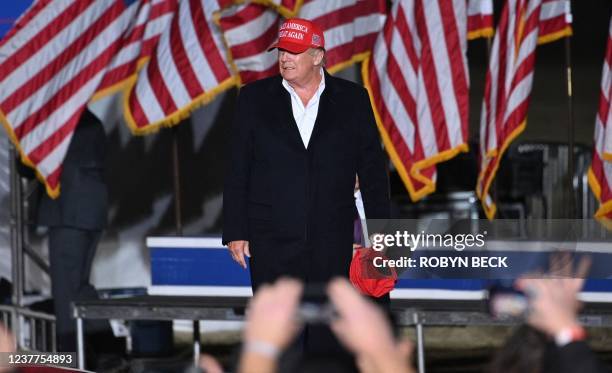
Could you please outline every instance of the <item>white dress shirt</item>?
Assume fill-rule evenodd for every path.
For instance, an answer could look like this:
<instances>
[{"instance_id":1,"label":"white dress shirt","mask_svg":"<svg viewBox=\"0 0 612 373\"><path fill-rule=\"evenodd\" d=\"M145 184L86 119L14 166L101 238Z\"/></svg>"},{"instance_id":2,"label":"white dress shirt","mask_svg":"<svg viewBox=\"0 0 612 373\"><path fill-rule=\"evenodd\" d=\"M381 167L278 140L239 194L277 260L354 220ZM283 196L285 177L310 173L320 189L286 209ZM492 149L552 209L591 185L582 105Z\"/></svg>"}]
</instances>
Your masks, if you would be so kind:
<instances>
[{"instance_id":1,"label":"white dress shirt","mask_svg":"<svg viewBox=\"0 0 612 373\"><path fill-rule=\"evenodd\" d=\"M281 82L285 88L290 93L293 115L305 148L307 148L310 138L312 134L317 115L321 95L325 88L325 78L322 68L321 71L321 80L317 90L305 107L299 96L284 78Z\"/></svg>"}]
</instances>

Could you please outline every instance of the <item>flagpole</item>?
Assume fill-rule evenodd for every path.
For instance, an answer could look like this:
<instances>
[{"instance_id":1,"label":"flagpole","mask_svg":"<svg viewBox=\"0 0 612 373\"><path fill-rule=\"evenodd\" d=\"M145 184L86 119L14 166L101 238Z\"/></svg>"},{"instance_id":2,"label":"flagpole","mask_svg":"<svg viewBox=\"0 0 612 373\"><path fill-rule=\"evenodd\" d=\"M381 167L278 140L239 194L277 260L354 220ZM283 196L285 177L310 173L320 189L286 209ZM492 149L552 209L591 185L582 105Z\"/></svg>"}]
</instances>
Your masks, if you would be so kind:
<instances>
[{"instance_id":1,"label":"flagpole","mask_svg":"<svg viewBox=\"0 0 612 373\"><path fill-rule=\"evenodd\" d=\"M23 193L21 179L17 170L17 162L21 161L17 158L17 151L11 143L9 147L10 171L10 229L12 272L12 305L17 308L23 307L24 273L23 240L23 235L24 231L23 226ZM11 324L12 330L16 339L16 345L18 348L22 346L21 325L21 320L15 308L13 308L11 319Z\"/></svg>"},{"instance_id":2,"label":"flagpole","mask_svg":"<svg viewBox=\"0 0 612 373\"><path fill-rule=\"evenodd\" d=\"M179 140L178 131L178 125L173 127L172 128L172 146L173 178L174 199L175 205L175 223L176 235L180 237L183 235L182 217L181 191L180 174ZM193 320L192 324L193 338L193 362L195 366L198 366L200 357L200 325L199 320Z\"/></svg>"},{"instance_id":3,"label":"flagpole","mask_svg":"<svg viewBox=\"0 0 612 373\"><path fill-rule=\"evenodd\" d=\"M181 197L180 170L180 166L178 136L178 126L174 126L172 129L172 150L173 172L173 187L174 191L175 213L175 220L176 236L182 236L183 234L182 220Z\"/></svg>"},{"instance_id":4,"label":"flagpole","mask_svg":"<svg viewBox=\"0 0 612 373\"><path fill-rule=\"evenodd\" d=\"M571 52L571 35L564 38L565 54L566 86L568 117L567 124L568 122L568 147L567 170L567 188L569 203L568 214L567 218L576 219L576 207L573 182L574 176L574 143L575 139L574 128L573 86ZM567 5L569 8L566 17L571 17L571 0L567 0Z\"/></svg>"},{"instance_id":5,"label":"flagpole","mask_svg":"<svg viewBox=\"0 0 612 373\"><path fill-rule=\"evenodd\" d=\"M497 179L493 178L490 189L490 196L494 204L498 206L497 195L498 197L498 188ZM489 67L492 47L493 36L485 38L486 42L487 63L487 72ZM500 211L498 207L498 215Z\"/></svg>"}]
</instances>

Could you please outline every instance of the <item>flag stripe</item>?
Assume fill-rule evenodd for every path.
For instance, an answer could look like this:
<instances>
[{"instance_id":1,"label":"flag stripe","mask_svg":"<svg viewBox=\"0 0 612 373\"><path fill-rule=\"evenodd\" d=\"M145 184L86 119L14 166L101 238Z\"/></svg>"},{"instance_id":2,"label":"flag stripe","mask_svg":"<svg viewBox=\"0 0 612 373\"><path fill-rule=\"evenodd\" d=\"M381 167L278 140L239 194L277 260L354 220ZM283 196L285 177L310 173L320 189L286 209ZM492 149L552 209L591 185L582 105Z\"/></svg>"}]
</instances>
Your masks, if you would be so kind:
<instances>
[{"instance_id":1,"label":"flag stripe","mask_svg":"<svg viewBox=\"0 0 612 373\"><path fill-rule=\"evenodd\" d=\"M304 17L308 19L315 20L328 14L342 9L347 9L356 3L354 0L333 0L335 1L306 0L299 13L300 17ZM321 25L324 30L325 26Z\"/></svg>"},{"instance_id":2,"label":"flag stripe","mask_svg":"<svg viewBox=\"0 0 612 373\"><path fill-rule=\"evenodd\" d=\"M277 32L277 16L267 17L270 21L270 25L268 26L264 24L262 26L266 28L264 33L259 36L241 44L234 45L232 49L232 55L234 59L239 59L261 53L262 50L269 54L266 50L271 44L269 41L275 39Z\"/></svg>"},{"instance_id":3,"label":"flag stripe","mask_svg":"<svg viewBox=\"0 0 612 373\"><path fill-rule=\"evenodd\" d=\"M572 34L570 4L569 0L542 0L542 4L540 14L540 26L538 42L541 44L557 40L562 37L568 36Z\"/></svg>"},{"instance_id":4,"label":"flag stripe","mask_svg":"<svg viewBox=\"0 0 612 373\"><path fill-rule=\"evenodd\" d=\"M168 88L166 80L169 74L173 74L171 82L176 82L178 87L182 85L177 80L177 73L175 69L173 69L174 75L170 70L160 69L159 62L159 58L156 56L151 59L149 65L149 69L147 69L148 82L156 99L156 103L160 108L164 116L165 116L179 109L172 93ZM159 42L163 42L164 36ZM161 48L165 47L162 43Z\"/></svg>"},{"instance_id":5,"label":"flag stripe","mask_svg":"<svg viewBox=\"0 0 612 373\"><path fill-rule=\"evenodd\" d=\"M142 87L148 87L148 84L143 84L142 81L148 76L143 75L140 80L137 88L141 88L134 91L131 97L130 96L129 106L132 116L136 123L146 123L150 121L142 107L140 102L146 102L146 97L143 97L144 93L139 93L142 91ZM160 113L157 117L164 116ZM147 92L147 93L151 93L150 88Z\"/></svg>"},{"instance_id":6,"label":"flag stripe","mask_svg":"<svg viewBox=\"0 0 612 373\"><path fill-rule=\"evenodd\" d=\"M413 151L411 148L411 142L401 141L404 139L415 139L414 128L414 121L410 119L410 115L405 107L401 102L401 97L393 85L393 81L389 77L386 71L382 70L384 64L380 63L381 70L370 75L370 84L372 88L385 95L375 96L374 103L382 115L383 119L381 124L385 126L386 131L393 140L397 141L397 151L403 159L408 158ZM390 62L393 58L389 55L384 55L388 52L385 45L381 43L377 49L380 53L374 54L374 63L378 55L381 60L388 57ZM391 124L395 123L399 123L404 125L395 126ZM393 62L389 66L396 66ZM395 73L391 69L388 73ZM383 49L386 53L382 53ZM381 81L379 77L383 78Z\"/></svg>"},{"instance_id":7,"label":"flag stripe","mask_svg":"<svg viewBox=\"0 0 612 373\"><path fill-rule=\"evenodd\" d=\"M474 39L480 37L491 37L493 34L493 5L492 0L467 0L467 29L468 39Z\"/></svg>"},{"instance_id":8,"label":"flag stripe","mask_svg":"<svg viewBox=\"0 0 612 373\"><path fill-rule=\"evenodd\" d=\"M434 57L432 53L434 48L439 48L441 46L431 45L429 39L428 30L430 27L441 26L439 19L435 20L435 26L426 24L427 21L433 22L432 17L436 14L437 8L436 2L429 2L427 9L427 18L421 1L417 1L415 8L417 24L417 31L421 37L422 47L421 58L422 60L419 75L419 79L423 81L425 97L427 101L423 101L419 108L419 113L425 111L431 115L433 128L429 133L435 133L439 136L428 136L428 141L424 143L424 147L426 156L430 156L437 153L439 149L445 149L448 145L448 139L446 131L444 127L446 119L443 110L427 110L431 107L439 107L444 110L444 107L436 79L436 75ZM443 30L431 30L439 35L443 35ZM419 121L423 118L420 115Z\"/></svg>"},{"instance_id":9,"label":"flag stripe","mask_svg":"<svg viewBox=\"0 0 612 373\"><path fill-rule=\"evenodd\" d=\"M91 98L121 46L124 33L134 27L134 15L141 5L138 1L127 7L124 0L91 0L75 1L58 0L54 1L37 1L17 22L0 47L0 79L2 85L12 89L0 91L0 118L25 163L34 168L39 178L44 180L48 194L54 198L58 195L62 164L75 127L87 101Z\"/></svg>"},{"instance_id":10,"label":"flag stripe","mask_svg":"<svg viewBox=\"0 0 612 373\"><path fill-rule=\"evenodd\" d=\"M17 49L9 55L3 63L6 67L0 71L0 83L5 84L4 79L14 72L19 67L32 57L32 50L36 51L40 45L45 45L56 36L63 33L67 33L66 26L73 22L73 14L78 15L76 20L89 18L87 12L95 12L90 7L94 0L85 0L82 2L64 2L66 7L58 9L49 7L47 13L53 13L53 20L47 23L42 20L38 22L33 22L34 28L25 28L14 36L17 41L16 45L7 46L6 49ZM47 14L41 14L40 17L45 18L51 16ZM0 50L1 55L7 54L4 50Z\"/></svg>"},{"instance_id":11,"label":"flag stripe","mask_svg":"<svg viewBox=\"0 0 612 373\"><path fill-rule=\"evenodd\" d=\"M112 42L119 36L117 32L120 23L125 22L125 17L114 19L107 17L107 22L113 22L100 33L93 26L83 37L80 43L72 45L63 52L38 74L33 77L19 88L14 91L13 95L2 103L2 108L9 120L16 123L14 127L16 135L19 137L29 132L35 124L26 119L31 118L30 113L41 108L45 110L48 105L46 100L54 96L47 96L42 93L49 91L57 92L80 71L79 69L102 57L107 58L111 55L102 53L111 41ZM108 61L102 61L104 68ZM56 102L61 105L61 100ZM65 61L71 61L64 65ZM111 44L117 46L116 42Z\"/></svg>"},{"instance_id":12,"label":"flag stripe","mask_svg":"<svg viewBox=\"0 0 612 373\"><path fill-rule=\"evenodd\" d=\"M177 0L155 0L153 3L149 2L144 3L140 10L135 27L127 33L122 48L112 62L108 71L100 85L98 91L103 93L111 93L115 91L110 89L117 86L135 73L139 60L149 58L157 45L160 35L169 25L172 20L178 4Z\"/></svg>"},{"instance_id":13,"label":"flag stripe","mask_svg":"<svg viewBox=\"0 0 612 373\"><path fill-rule=\"evenodd\" d=\"M409 152L414 151L414 123L416 123L416 104L414 101L414 96L398 93L395 85L400 83L395 80L389 79L388 75L394 75L401 71L393 54L389 53L387 48L389 38L387 36L384 43L377 43L377 49L375 49L373 67L377 69L377 75L385 78L382 80L378 80L379 84L376 88L384 94L377 96L376 101L390 106L392 109L385 112L386 119L385 124L400 134L401 138L413 140L406 143ZM385 28L385 35L391 35L393 31L392 27ZM391 124L395 122L401 124L396 127ZM408 86L410 81L404 81L404 85ZM385 70L385 63L388 64ZM401 101L406 100L406 103Z\"/></svg>"},{"instance_id":14,"label":"flag stripe","mask_svg":"<svg viewBox=\"0 0 612 373\"><path fill-rule=\"evenodd\" d=\"M67 136L72 136L72 132L66 134L62 132L58 133L57 130L63 128L72 131L76 123L71 124L70 120L76 115L78 117L82 111L87 100L87 94L92 92L101 74L79 87L79 90L73 94L64 106L51 111L44 121L44 124L37 127L41 135L42 142L31 135L23 139L24 150L31 150L28 154L31 160L38 162L40 159L39 169L46 173L51 173L61 162L65 154L65 149L57 146L63 144Z\"/></svg>"},{"instance_id":15,"label":"flag stripe","mask_svg":"<svg viewBox=\"0 0 612 373\"><path fill-rule=\"evenodd\" d=\"M409 123L408 115L402 105L398 104L399 100L396 93L391 86L389 77L384 69L384 62L375 67L377 56L381 62L387 57L386 53L379 52L386 49L383 43L377 42L370 65L370 60L366 60L363 71L364 79L369 90L378 124L382 134L385 146L393 161L412 198L418 197L426 189L424 184L410 176L405 161L411 159L412 151L408 146L407 139L414 139L414 127L412 123L407 127L401 125ZM401 131L410 130L409 136Z\"/></svg>"},{"instance_id":16,"label":"flag stripe","mask_svg":"<svg viewBox=\"0 0 612 373\"><path fill-rule=\"evenodd\" d=\"M52 0L37 0L14 22L15 26L8 31L0 41L0 52L2 46L9 40L21 40L25 42L29 41L31 37L38 33L44 22L32 22L35 26L30 28L25 32L23 32L24 28L20 25L30 24L32 20L37 18L46 8L50 4ZM67 3L72 0L62 0ZM23 34L19 35L20 30Z\"/></svg>"},{"instance_id":17,"label":"flag stripe","mask_svg":"<svg viewBox=\"0 0 612 373\"><path fill-rule=\"evenodd\" d=\"M435 164L453 157L460 151L467 151L467 99L468 87L466 53L467 25L466 0L449 1L413 0L402 0L393 4L393 8L384 26L383 32L376 41L372 58L364 64L363 77L371 96L376 119L386 147L412 199L416 201L435 190L436 174Z\"/></svg>"},{"instance_id":18,"label":"flag stripe","mask_svg":"<svg viewBox=\"0 0 612 373\"><path fill-rule=\"evenodd\" d=\"M306 0L300 10L299 17L313 20L321 27L324 33L326 48L327 69L332 73L355 61L363 59L372 48L377 32L381 30L385 16L385 0ZM240 75L241 84L273 75L278 72L276 65L276 55L268 53L267 49L275 40L278 30L279 14L257 3L251 2L235 6L224 11L219 18L219 27L223 30L226 43L229 48L234 70Z\"/></svg>"},{"instance_id":19,"label":"flag stripe","mask_svg":"<svg viewBox=\"0 0 612 373\"><path fill-rule=\"evenodd\" d=\"M135 89L130 97L132 101L129 106L133 116L134 114L132 108L138 104L142 112L142 116L134 118L139 125L144 126L148 123L154 122L165 117L165 114L158 102L158 93L153 85L152 85L149 77L153 75L153 67L148 66L144 73L140 73ZM153 58L149 64L152 65ZM141 102L146 104L140 104Z\"/></svg>"},{"instance_id":20,"label":"flag stripe","mask_svg":"<svg viewBox=\"0 0 612 373\"><path fill-rule=\"evenodd\" d=\"M273 66L267 68L267 69L263 68L259 69L255 67L244 71L240 73L242 81L254 81L259 79L263 76L272 76L278 72L278 68L276 64L271 65Z\"/></svg>"},{"instance_id":21,"label":"flag stripe","mask_svg":"<svg viewBox=\"0 0 612 373\"><path fill-rule=\"evenodd\" d=\"M51 60L58 55L57 50L63 50L66 45L79 45L73 43L83 36L82 30L89 28L87 26L92 22L91 18L96 16L97 12L103 12L105 9L92 6L81 13L76 17L75 21L79 26L79 33L72 31L72 27L66 28L62 30L49 32L45 31L40 33L32 42L23 47L13 51L12 53L6 52L2 54L7 56L2 65L3 67L0 72L0 84L8 86L20 86L23 81L36 74L48 64L40 63L40 61L44 61ZM4 100L11 91L7 90L4 92L0 92L0 100Z\"/></svg>"},{"instance_id":22,"label":"flag stripe","mask_svg":"<svg viewBox=\"0 0 612 373\"><path fill-rule=\"evenodd\" d=\"M224 16L220 18L226 37L230 37L235 44L242 44L248 42L251 38L260 36L272 22L267 22L267 20L279 18L276 13L268 11L267 7L256 5L242 5L227 12Z\"/></svg>"},{"instance_id":23,"label":"flag stripe","mask_svg":"<svg viewBox=\"0 0 612 373\"><path fill-rule=\"evenodd\" d=\"M612 110L610 101L612 96L612 16L609 25L609 32L607 42L607 48L602 70L599 107L595 125L594 145L592 163L589 170L588 181L595 196L599 201L600 205L594 216L608 228L612 230L612 124Z\"/></svg>"},{"instance_id":24,"label":"flag stripe","mask_svg":"<svg viewBox=\"0 0 612 373\"><path fill-rule=\"evenodd\" d=\"M86 48L91 44L93 38L93 44L104 43L107 37L112 42L112 37L115 32L114 28L104 26L121 18L122 10L116 5L107 9L105 13L88 27L84 33L35 74L30 75L30 79L26 80L24 75L28 73L32 65L42 65L34 62L23 65L18 74L13 74L4 84L8 86L18 87L16 79L28 82L11 92L9 96L2 101L1 106L8 118L15 123L20 123L24 118L25 110L14 110L19 106L29 105L29 98L45 84L60 81L69 78L69 72L75 72L75 67L84 63L89 63L90 59L96 58L94 54L84 52L90 52L91 48Z\"/></svg>"},{"instance_id":25,"label":"flag stripe","mask_svg":"<svg viewBox=\"0 0 612 373\"><path fill-rule=\"evenodd\" d=\"M55 123L47 118L49 107L57 107L64 111L69 110L64 108L66 104L80 89L87 77L95 76L101 72L117 47L118 41L107 47L99 56L84 68L76 75L63 83L62 88L58 89L56 94L42 106L39 110L32 112L19 128L15 132L18 138L22 140L22 144L23 148L26 152L30 151L28 144L47 137L41 134L55 131L54 127L62 122ZM81 98L83 104L87 103L88 97Z\"/></svg>"},{"instance_id":26,"label":"flag stripe","mask_svg":"<svg viewBox=\"0 0 612 373\"><path fill-rule=\"evenodd\" d=\"M307 1L301 0L253 0L252 3L255 4L260 4L270 6L274 9L281 15L285 18L292 18L297 16L303 5Z\"/></svg>"},{"instance_id":27,"label":"flag stripe","mask_svg":"<svg viewBox=\"0 0 612 373\"><path fill-rule=\"evenodd\" d=\"M152 132L164 125L174 125L187 116L196 106L206 102L220 92L232 86L235 81L230 72L224 56L224 47L218 31L212 24L213 15L226 0L182 0L169 27L161 34L155 53L138 73L138 79L128 86L125 98L125 118L131 130L138 135Z\"/></svg>"},{"instance_id":28,"label":"flag stripe","mask_svg":"<svg viewBox=\"0 0 612 373\"><path fill-rule=\"evenodd\" d=\"M220 45L214 41L207 21L204 14L204 10L201 3L196 0L190 0L191 15L193 20L193 24L203 28L201 35L204 37L196 39L200 42L200 47L204 52L207 61L210 61L209 65L211 68L217 81L222 81L228 78L227 73L226 65L224 60L221 56L218 48L214 48L211 46ZM214 88L209 86L206 89Z\"/></svg>"},{"instance_id":29,"label":"flag stripe","mask_svg":"<svg viewBox=\"0 0 612 373\"><path fill-rule=\"evenodd\" d=\"M504 7L493 43L486 80L485 93L481 117L479 167L479 174L476 189L486 215L491 220L496 214L496 204L488 193L504 152L510 144L525 128L535 62L535 52L539 33L542 0L509 0Z\"/></svg>"},{"instance_id":30,"label":"flag stripe","mask_svg":"<svg viewBox=\"0 0 612 373\"><path fill-rule=\"evenodd\" d=\"M278 29L280 18L276 12L268 10L265 6L251 3L246 5L236 6L225 11L219 19L219 26L224 32L224 37L229 49L233 63L233 67L243 83L249 82L278 73L277 52L267 52L267 48L275 41Z\"/></svg>"},{"instance_id":31,"label":"flag stripe","mask_svg":"<svg viewBox=\"0 0 612 373\"><path fill-rule=\"evenodd\" d=\"M181 33L183 36L183 41L189 40L192 42L186 45L192 46L189 48L185 47L188 53L189 61L193 70L196 65L198 68L198 73L196 76L200 86L200 93L204 90L209 89L217 85L218 81L211 66L212 61L208 60L204 50L201 49L201 44L194 42L199 39L199 37L193 23L187 20L193 19L191 13L193 10L189 4L185 4L184 9L185 9L182 20L179 25ZM225 64L223 61L223 66L225 70ZM197 95L191 96L196 97Z\"/></svg>"},{"instance_id":32,"label":"flag stripe","mask_svg":"<svg viewBox=\"0 0 612 373\"><path fill-rule=\"evenodd\" d=\"M444 149L457 146L463 142L467 134L461 126L453 127L446 126L446 123L452 122L456 118L460 118L461 122L467 124L468 86L464 61L460 52L466 50L466 46L462 47L457 24L455 10L460 7L450 2L440 2L438 7L433 2L430 6L438 11L431 11L431 17L427 17L428 23L428 28L426 33L428 42L435 41L429 45L429 51L431 51L433 72L431 80L437 83L440 102L435 104L441 105L444 117L443 122L438 123L436 127L438 147ZM443 34L443 38L435 38L437 29ZM439 79L437 78L451 75L455 79ZM464 13L458 16L464 19L467 15Z\"/></svg>"},{"instance_id":33,"label":"flag stripe","mask_svg":"<svg viewBox=\"0 0 612 373\"><path fill-rule=\"evenodd\" d=\"M199 79L193 69L193 60L195 57L192 52L190 57L185 49L186 43L191 39L183 38L181 34L183 29L179 23L170 29L170 46L171 55L174 65L181 66L176 70L181 70L179 77L187 91L185 101L189 101L189 97L196 97L203 89L199 83ZM184 6L180 11L182 13L190 11ZM193 51L193 47L189 50Z\"/></svg>"},{"instance_id":34,"label":"flag stripe","mask_svg":"<svg viewBox=\"0 0 612 373\"><path fill-rule=\"evenodd\" d=\"M233 60L235 64L241 66L240 76L242 81L248 82L277 74L279 73L277 62L277 52L269 52L269 53L254 55L247 57ZM246 79L245 75L251 73L252 73L252 79Z\"/></svg>"},{"instance_id":35,"label":"flag stripe","mask_svg":"<svg viewBox=\"0 0 612 373\"><path fill-rule=\"evenodd\" d=\"M409 35L413 29L416 35L417 27L413 11L408 17L405 7L400 7L396 15L395 27L388 30L393 30L393 39L391 43L386 40L388 45L391 45L391 49L392 53L388 56L388 76L403 77L403 79L393 79L393 84L396 85L401 83L408 88L408 93L403 93L399 95L411 119L408 124L414 138L410 140L409 134L404 132L404 138L408 140L408 146L416 159L422 159L426 157L423 142L427 143L430 139L422 140L421 130L428 133L433 133L433 128L431 116L428 110L423 111L421 116L417 113L421 112L417 106L416 98L418 94L418 90L417 86L420 78L417 74L420 62L415 49L415 38L410 38L402 37L402 35ZM407 49L410 63L405 63L404 54ZM401 121L397 120L394 122L401 126ZM415 126L418 121L419 126ZM400 66L406 66L401 69Z\"/></svg>"},{"instance_id":36,"label":"flag stripe","mask_svg":"<svg viewBox=\"0 0 612 373\"><path fill-rule=\"evenodd\" d=\"M409 60L410 65L401 65L403 66L407 66L406 72L411 72L409 76L404 77L407 82L416 81L416 71L419 66L419 62L417 54L417 48L421 48L416 46L414 38L404 38L400 35L409 35L416 27L413 22L413 27L409 26L407 18L402 8L401 8L396 17L395 28L389 28L390 30L394 30L394 34L395 40L400 41L404 51ZM413 97L416 97L416 92L413 88L410 93ZM400 44L397 44L397 48L393 48L394 50L401 51Z\"/></svg>"}]
</instances>

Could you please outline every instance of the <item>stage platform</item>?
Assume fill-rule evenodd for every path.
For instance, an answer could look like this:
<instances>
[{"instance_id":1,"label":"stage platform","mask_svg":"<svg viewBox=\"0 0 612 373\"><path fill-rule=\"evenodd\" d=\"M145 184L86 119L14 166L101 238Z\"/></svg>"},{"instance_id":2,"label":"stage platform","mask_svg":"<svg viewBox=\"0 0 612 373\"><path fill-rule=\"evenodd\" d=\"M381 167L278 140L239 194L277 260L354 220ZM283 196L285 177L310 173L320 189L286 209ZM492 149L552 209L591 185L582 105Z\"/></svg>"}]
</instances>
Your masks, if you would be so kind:
<instances>
[{"instance_id":1,"label":"stage platform","mask_svg":"<svg viewBox=\"0 0 612 373\"><path fill-rule=\"evenodd\" d=\"M84 344L84 319L162 320L225 321L242 321L249 297L193 296L138 296L136 297L75 302L73 306L73 315L77 322L79 367L84 368L85 355ZM410 326L415 327L417 339L416 343L419 372L424 372L425 353L423 328L429 326L513 325L520 323L521 319L494 319L488 314L485 300L452 300L412 299L393 299L391 305L399 326ZM580 317L581 321L586 327L612 328L612 307L609 303L595 302L586 302ZM199 345L200 340L193 341Z\"/></svg>"},{"instance_id":2,"label":"stage platform","mask_svg":"<svg viewBox=\"0 0 612 373\"><path fill-rule=\"evenodd\" d=\"M149 295L247 297L252 295L250 284L249 272L235 263L223 245L219 236L208 237L148 237L146 241L151 260L151 284L148 289ZM405 275L401 275L391 295L391 299L480 300L486 298L486 291L494 277L450 278L445 277L429 278L414 278L411 271ZM612 243L608 242L590 243L581 244L580 251L593 255L593 265L591 271L597 270L600 274L612 271ZM586 284L580 296L582 301L591 302L612 302L612 280L601 276L591 278ZM534 266L548 262L544 242L517 241L510 244L514 248L513 255ZM497 250L495 243L491 243L492 250ZM521 246L529 249L524 251L518 250ZM504 247L508 245L496 245Z\"/></svg>"},{"instance_id":3,"label":"stage platform","mask_svg":"<svg viewBox=\"0 0 612 373\"><path fill-rule=\"evenodd\" d=\"M81 302L76 302L73 309L79 336L79 364L84 364L83 319L166 320L194 320L194 356L199 354L199 321L243 321L245 307L252 294L248 271L235 264L218 237L152 237L146 238L151 260L151 285L148 289L149 296ZM420 373L425 371L424 326L463 326L514 325L522 321L517 319L495 319L490 316L487 307L487 288L492 285L490 279L407 278L402 276L391 293L391 306L399 326L415 328L418 365ZM579 298L586 304L580 319L586 327L612 328L612 280L598 278L588 280ZM538 242L510 242L513 246L527 247L530 251L513 250L513 255L518 255L522 259L530 258L544 261L549 259L538 255ZM595 266L608 267L606 260L611 258L609 245L588 243L586 251L602 257L594 260Z\"/></svg>"}]
</instances>

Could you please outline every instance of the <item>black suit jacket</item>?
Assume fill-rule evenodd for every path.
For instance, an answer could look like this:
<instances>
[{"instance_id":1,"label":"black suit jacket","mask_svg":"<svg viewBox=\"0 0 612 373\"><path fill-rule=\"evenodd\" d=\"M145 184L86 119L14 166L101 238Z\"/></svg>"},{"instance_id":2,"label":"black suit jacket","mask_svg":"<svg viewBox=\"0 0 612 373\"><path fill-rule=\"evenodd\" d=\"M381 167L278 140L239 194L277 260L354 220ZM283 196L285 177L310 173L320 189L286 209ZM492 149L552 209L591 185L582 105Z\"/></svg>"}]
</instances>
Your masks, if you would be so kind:
<instances>
[{"instance_id":1,"label":"black suit jacket","mask_svg":"<svg viewBox=\"0 0 612 373\"><path fill-rule=\"evenodd\" d=\"M359 175L367 218L389 218L388 182L384 158L367 91L357 84L331 76L325 73L325 90L321 95L316 122L307 149L303 145L292 111L290 95L283 86L280 75L258 81L243 87L240 92L228 150L229 165L225 176L223 242L248 239L252 255L251 272L254 284L271 281L282 275L291 275L311 281L325 281L335 275L347 275L352 253L353 223L356 213L354 194L355 175Z\"/></svg>"},{"instance_id":2,"label":"black suit jacket","mask_svg":"<svg viewBox=\"0 0 612 373\"><path fill-rule=\"evenodd\" d=\"M75 130L66 155L60 180L60 196L56 199L52 199L45 193L43 187L38 212L38 224L46 226L61 226L92 230L101 230L106 226L107 218L108 193L104 177L104 168L106 156L106 136L102 123L93 113L85 109Z\"/></svg>"},{"instance_id":3,"label":"black suit jacket","mask_svg":"<svg viewBox=\"0 0 612 373\"><path fill-rule=\"evenodd\" d=\"M586 342L582 341L577 341L568 344L562 347L558 347L552 343L547 347L545 354L542 372L547 373L607 373L611 370L600 361L595 353L591 350Z\"/></svg>"}]
</instances>

